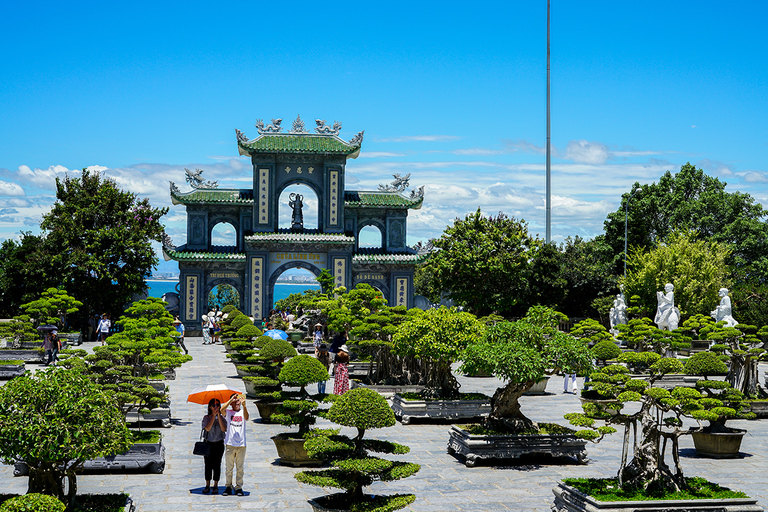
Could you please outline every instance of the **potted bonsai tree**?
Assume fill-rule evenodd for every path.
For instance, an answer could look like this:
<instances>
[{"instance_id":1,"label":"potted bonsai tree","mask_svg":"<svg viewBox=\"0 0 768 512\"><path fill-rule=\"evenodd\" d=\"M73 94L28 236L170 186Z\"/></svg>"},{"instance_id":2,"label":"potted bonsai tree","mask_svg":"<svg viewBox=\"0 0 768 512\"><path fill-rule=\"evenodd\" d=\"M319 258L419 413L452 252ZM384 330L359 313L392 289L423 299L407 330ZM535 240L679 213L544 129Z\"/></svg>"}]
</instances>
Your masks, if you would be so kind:
<instances>
[{"instance_id":1,"label":"potted bonsai tree","mask_svg":"<svg viewBox=\"0 0 768 512\"><path fill-rule=\"evenodd\" d=\"M299 472L294 477L300 482L312 485L342 489L346 492L319 497L309 501L315 512L357 510L393 511L404 507L416 500L413 494L391 495L369 495L364 493L364 488L377 480L386 482L405 478L419 471L420 465L375 457L370 453L405 454L410 451L407 446L389 441L364 438L366 430L393 426L395 422L394 414L383 397L374 391L363 388L355 388L336 399L326 415L327 419L339 425L355 428L358 434L353 438L341 435L311 437L304 443L309 456L328 461L332 468L320 470Z\"/></svg>"},{"instance_id":2,"label":"potted bonsai tree","mask_svg":"<svg viewBox=\"0 0 768 512\"><path fill-rule=\"evenodd\" d=\"M305 386L321 381L327 381L329 377L326 367L314 357L307 355L299 355L290 359L282 368L278 378L283 385L291 387L299 387L298 395L295 399L285 400L271 417L271 421L288 426L297 425L299 431L279 434L271 438L275 444L280 460L280 464L293 466L308 465L317 465L322 462L308 456L304 447L305 436L309 433L310 427L314 424L319 404L316 400L311 399Z\"/></svg>"},{"instance_id":3,"label":"potted bonsai tree","mask_svg":"<svg viewBox=\"0 0 768 512\"><path fill-rule=\"evenodd\" d=\"M692 433L695 449L702 455L714 458L733 458L738 457L742 439L747 430L731 428L726 425L727 420L735 418L754 419L756 415L750 412L744 401L745 397L741 392L733 388L729 382L717 380L709 380L709 376L720 375L726 375L728 371L726 364L713 352L698 352L686 361L684 368L685 374L705 377L696 383L696 388L712 401L715 406L707 410L693 412L695 418L708 420L709 424L705 427Z\"/></svg>"},{"instance_id":4,"label":"potted bonsai tree","mask_svg":"<svg viewBox=\"0 0 768 512\"><path fill-rule=\"evenodd\" d=\"M415 310L398 327L393 338L394 350L400 354L419 359L421 364L421 382L425 389L420 393L410 393L394 394L392 406L397 418L404 424L410 423L411 418L434 419L451 419L479 417L490 412L490 397L480 394L463 394L459 392L460 385L453 374L451 368L452 362L460 359L466 347L479 337L483 336L485 326L474 315L451 308L441 307L425 311Z\"/></svg>"},{"instance_id":5,"label":"potted bonsai tree","mask_svg":"<svg viewBox=\"0 0 768 512\"><path fill-rule=\"evenodd\" d=\"M281 392L281 382L272 376L243 377L247 393L252 397L257 398L256 403L262 422L270 422L271 417L284 398L292 396ZM295 348L286 340L270 338L258 352L258 360L265 364L272 363L271 370L279 374L285 358L297 356Z\"/></svg>"},{"instance_id":6,"label":"potted bonsai tree","mask_svg":"<svg viewBox=\"0 0 768 512\"><path fill-rule=\"evenodd\" d=\"M590 479L574 478L566 479L554 489L555 499L553 510L561 511L602 510L625 509L629 500L634 511L652 510L681 511L696 509L702 510L749 511L760 510L755 499L747 498L743 493L733 492L699 478L687 478L683 475L679 454L679 438L702 429L701 418L707 419L707 412L719 408L719 402L693 388L677 387L670 390L653 386L655 381L664 374L682 371L683 364L679 359L663 358L652 364L650 380L632 379L627 374L615 373L621 378L613 378L610 372L594 372L591 376L593 381L601 383L600 392L620 402L622 412L614 416L601 414L597 408L583 413L570 413L565 415L571 424L582 429L575 434L584 439L597 442L617 430L613 425L623 427L623 441L618 474L614 479ZM694 418L700 426L691 430L683 428L683 417ZM667 447L671 451L674 467L670 467L664 459ZM635 404L631 412L625 412L623 406L630 403Z\"/></svg>"},{"instance_id":7,"label":"potted bonsai tree","mask_svg":"<svg viewBox=\"0 0 768 512\"><path fill-rule=\"evenodd\" d=\"M490 412L480 425L455 425L451 428L448 451L464 457L466 466L474 466L479 459L516 458L530 454L544 454L560 457L571 456L580 461L586 457L585 442L575 438L572 430L553 424L539 424L525 416L520 407L519 398L544 376L564 369L568 372L584 372L590 370L592 356L586 343L556 329L562 315L548 308L536 306L530 308L525 318L516 322L501 322L489 327L481 338L468 346L462 356L464 362L458 370L465 372L484 370L506 382L504 386L497 389L492 398Z\"/></svg>"}]
</instances>

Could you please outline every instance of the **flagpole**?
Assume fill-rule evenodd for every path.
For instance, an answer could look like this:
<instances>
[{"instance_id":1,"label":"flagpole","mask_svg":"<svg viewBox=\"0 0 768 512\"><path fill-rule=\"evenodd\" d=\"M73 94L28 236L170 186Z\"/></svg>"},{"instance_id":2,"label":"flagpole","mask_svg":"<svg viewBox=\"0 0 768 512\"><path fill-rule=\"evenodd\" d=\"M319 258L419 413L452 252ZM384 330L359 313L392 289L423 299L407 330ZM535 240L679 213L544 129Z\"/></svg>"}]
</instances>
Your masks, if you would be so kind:
<instances>
[{"instance_id":1,"label":"flagpole","mask_svg":"<svg viewBox=\"0 0 768 512\"><path fill-rule=\"evenodd\" d=\"M547 67L546 90L546 235L545 240L548 244L551 240L551 139L550 116L550 0L547 0Z\"/></svg>"}]
</instances>

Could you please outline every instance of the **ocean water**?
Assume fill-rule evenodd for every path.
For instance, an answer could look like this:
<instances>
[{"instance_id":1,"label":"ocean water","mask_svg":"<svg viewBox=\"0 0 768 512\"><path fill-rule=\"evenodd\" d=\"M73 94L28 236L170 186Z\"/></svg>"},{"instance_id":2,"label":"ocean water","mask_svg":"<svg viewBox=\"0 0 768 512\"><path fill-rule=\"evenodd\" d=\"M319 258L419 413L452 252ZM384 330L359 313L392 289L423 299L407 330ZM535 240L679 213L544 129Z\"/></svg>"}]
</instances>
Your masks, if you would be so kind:
<instances>
[{"instance_id":1,"label":"ocean water","mask_svg":"<svg viewBox=\"0 0 768 512\"><path fill-rule=\"evenodd\" d=\"M308 289L320 289L319 284L303 283L276 283L274 293L274 300L277 301L286 298L293 293L300 293ZM176 286L179 281L163 280L148 280L147 284L149 288L148 292L149 296L156 297L162 297L163 293L176 292Z\"/></svg>"}]
</instances>

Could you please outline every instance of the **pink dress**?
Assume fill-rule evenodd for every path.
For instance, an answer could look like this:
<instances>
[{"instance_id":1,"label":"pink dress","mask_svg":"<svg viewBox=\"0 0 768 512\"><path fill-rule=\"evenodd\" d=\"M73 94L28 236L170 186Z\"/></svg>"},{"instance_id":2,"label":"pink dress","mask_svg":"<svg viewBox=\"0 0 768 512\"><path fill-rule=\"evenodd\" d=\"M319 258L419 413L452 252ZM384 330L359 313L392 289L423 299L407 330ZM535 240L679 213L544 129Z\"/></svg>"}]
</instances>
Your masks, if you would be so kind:
<instances>
[{"instance_id":1,"label":"pink dress","mask_svg":"<svg viewBox=\"0 0 768 512\"><path fill-rule=\"evenodd\" d=\"M334 382L334 388L333 393L336 395L341 395L349 390L348 365L345 363L339 363L335 365Z\"/></svg>"}]
</instances>

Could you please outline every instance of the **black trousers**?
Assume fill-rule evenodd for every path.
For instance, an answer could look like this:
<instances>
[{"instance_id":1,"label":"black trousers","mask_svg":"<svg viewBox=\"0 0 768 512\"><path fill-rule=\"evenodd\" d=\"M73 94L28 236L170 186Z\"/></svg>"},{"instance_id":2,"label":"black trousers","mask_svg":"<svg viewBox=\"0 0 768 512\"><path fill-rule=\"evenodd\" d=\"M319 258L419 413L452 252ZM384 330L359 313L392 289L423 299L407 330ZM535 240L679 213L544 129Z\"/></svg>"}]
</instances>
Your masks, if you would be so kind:
<instances>
[{"instance_id":1,"label":"black trousers","mask_svg":"<svg viewBox=\"0 0 768 512\"><path fill-rule=\"evenodd\" d=\"M206 441L210 447L209 456L204 457L205 465L205 481L213 480L217 483L219 481L221 472L221 461L225 450L224 441L220 441L212 442Z\"/></svg>"}]
</instances>

